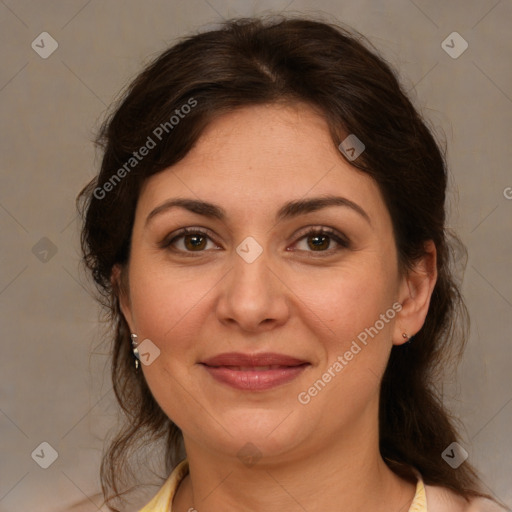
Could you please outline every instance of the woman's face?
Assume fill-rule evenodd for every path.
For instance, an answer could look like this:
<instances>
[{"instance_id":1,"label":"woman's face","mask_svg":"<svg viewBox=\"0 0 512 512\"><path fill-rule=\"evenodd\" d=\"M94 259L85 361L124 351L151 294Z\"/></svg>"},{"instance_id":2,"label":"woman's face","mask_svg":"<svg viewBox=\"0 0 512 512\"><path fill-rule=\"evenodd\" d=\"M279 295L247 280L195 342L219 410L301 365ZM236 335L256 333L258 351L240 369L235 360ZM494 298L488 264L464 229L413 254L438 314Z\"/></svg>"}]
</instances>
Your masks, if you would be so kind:
<instances>
[{"instance_id":1,"label":"woman's face","mask_svg":"<svg viewBox=\"0 0 512 512\"><path fill-rule=\"evenodd\" d=\"M128 273L129 297L121 303L128 323L140 341L144 374L153 395L170 419L182 429L186 443L233 455L247 451L275 457L301 456L344 439L351 440L377 430L377 410L380 382L393 344L403 343L400 304L407 286L399 274L391 219L375 181L351 166L332 143L326 122L306 105L286 106L252 106L220 117L208 127L194 148L178 164L148 179L141 193L136 211ZM177 199L189 201L189 207L171 205ZM318 201L337 197L337 203L322 204Z\"/></svg>"}]
</instances>

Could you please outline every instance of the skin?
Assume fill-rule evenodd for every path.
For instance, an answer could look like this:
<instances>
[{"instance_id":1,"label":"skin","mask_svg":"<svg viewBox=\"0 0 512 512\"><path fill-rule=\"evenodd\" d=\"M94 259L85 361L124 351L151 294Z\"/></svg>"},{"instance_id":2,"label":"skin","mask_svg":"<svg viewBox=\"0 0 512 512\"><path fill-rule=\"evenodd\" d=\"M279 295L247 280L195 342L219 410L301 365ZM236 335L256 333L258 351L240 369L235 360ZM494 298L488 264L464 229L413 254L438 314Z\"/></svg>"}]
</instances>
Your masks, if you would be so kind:
<instances>
[{"instance_id":1,"label":"skin","mask_svg":"<svg viewBox=\"0 0 512 512\"><path fill-rule=\"evenodd\" d=\"M149 339L161 352L149 366L141 365L152 394L170 419L182 429L191 473L184 479L173 502L173 511L184 512L193 507L199 511L319 511L346 510L408 511L416 486L398 477L385 464L378 449L378 406L380 382L393 345L405 343L402 333L415 334L423 325L437 275L435 245L426 243L426 254L407 275L400 274L390 215L374 180L351 166L332 143L325 120L306 105L270 105L246 107L217 118L182 161L147 180L138 200L128 269L115 268L114 280L126 271L129 285L121 298L122 311L132 331L142 340ZM222 352L274 352L294 356L312 363L297 379L267 391L239 391L214 380L199 362ZM296 398L325 373L338 356L346 352L357 335L376 322L396 302L403 308L306 406ZM329 195L343 196L362 208L370 220L348 206L333 206L276 223L275 214L285 202ZM227 212L224 222L179 208L166 209L146 220L154 209L173 198L188 198L216 203ZM304 233L308 226L330 228L350 239L348 248L327 237L319 250ZM209 232L206 239L199 237L200 250L183 236L164 249L159 244L185 226ZM249 264L235 250L250 235L263 249L259 257ZM250 441L262 456L249 468L236 453Z\"/></svg>"}]
</instances>

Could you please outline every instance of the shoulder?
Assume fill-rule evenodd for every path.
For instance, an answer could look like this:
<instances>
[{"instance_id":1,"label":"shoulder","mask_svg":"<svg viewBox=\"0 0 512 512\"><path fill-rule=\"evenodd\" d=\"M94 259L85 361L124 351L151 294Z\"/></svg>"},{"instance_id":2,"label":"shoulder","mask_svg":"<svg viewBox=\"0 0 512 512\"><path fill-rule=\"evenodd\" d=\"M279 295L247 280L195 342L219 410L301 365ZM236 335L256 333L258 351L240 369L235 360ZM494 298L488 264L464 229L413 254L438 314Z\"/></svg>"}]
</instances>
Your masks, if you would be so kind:
<instances>
[{"instance_id":1,"label":"shoulder","mask_svg":"<svg viewBox=\"0 0 512 512\"><path fill-rule=\"evenodd\" d=\"M469 502L449 489L444 487L438 486L425 485L425 492L428 512L506 512L506 510L490 500L483 498L472 498Z\"/></svg>"}]
</instances>

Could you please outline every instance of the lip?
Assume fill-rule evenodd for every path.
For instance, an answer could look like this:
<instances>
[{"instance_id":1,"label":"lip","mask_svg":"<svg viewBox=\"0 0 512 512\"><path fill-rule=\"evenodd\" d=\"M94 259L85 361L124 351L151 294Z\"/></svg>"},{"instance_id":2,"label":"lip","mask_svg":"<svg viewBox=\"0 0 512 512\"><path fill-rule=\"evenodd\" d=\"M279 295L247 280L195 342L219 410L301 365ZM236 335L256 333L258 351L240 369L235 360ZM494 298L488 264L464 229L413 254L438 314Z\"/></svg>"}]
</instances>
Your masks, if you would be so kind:
<instances>
[{"instance_id":1,"label":"lip","mask_svg":"<svg viewBox=\"0 0 512 512\"><path fill-rule=\"evenodd\" d=\"M292 366L297 366L309 362L291 356L275 353L262 353L248 354L232 352L230 353L223 353L202 361L202 364L215 367L222 366L239 366L246 367L269 366L275 365L291 367Z\"/></svg>"},{"instance_id":2,"label":"lip","mask_svg":"<svg viewBox=\"0 0 512 512\"><path fill-rule=\"evenodd\" d=\"M311 364L307 361L281 354L271 353L250 354L236 353L224 353L205 360L200 363L215 380L240 390L259 391L268 390L286 383L296 378Z\"/></svg>"}]
</instances>

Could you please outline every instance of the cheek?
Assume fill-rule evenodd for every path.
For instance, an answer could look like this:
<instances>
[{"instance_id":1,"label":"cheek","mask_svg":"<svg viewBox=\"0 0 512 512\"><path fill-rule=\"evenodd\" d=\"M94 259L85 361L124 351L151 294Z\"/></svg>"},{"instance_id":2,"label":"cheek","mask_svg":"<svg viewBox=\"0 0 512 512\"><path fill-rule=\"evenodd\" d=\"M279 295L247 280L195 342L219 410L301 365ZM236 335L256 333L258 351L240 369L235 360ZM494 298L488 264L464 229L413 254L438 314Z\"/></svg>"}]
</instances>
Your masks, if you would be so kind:
<instances>
[{"instance_id":1,"label":"cheek","mask_svg":"<svg viewBox=\"0 0 512 512\"><path fill-rule=\"evenodd\" d=\"M351 414L359 414L364 406L377 395L380 385L380 378L384 372L390 355L392 330L396 313L392 307L395 300L394 290L396 277L390 269L384 270L382 263L375 259L362 264L341 268L323 277L318 276L314 279L304 279L301 284L302 298L314 315L309 315L311 321L309 328L323 346L324 357L320 366L308 385L313 387L303 389L307 394L310 389L314 395L319 387L322 391L312 399L319 411L331 410L331 404L344 403L343 414L335 408L327 414L333 415L333 423L337 425L348 421ZM315 384L319 378L322 382ZM327 383L324 388L322 383Z\"/></svg>"},{"instance_id":2,"label":"cheek","mask_svg":"<svg viewBox=\"0 0 512 512\"><path fill-rule=\"evenodd\" d=\"M196 315L201 303L205 301L207 292L213 288L215 281L203 275L198 279L197 273L183 272L171 272L161 268L146 271L151 265L133 264L133 273L130 277L130 293L133 317L137 328L142 336L149 338L156 344L169 348L169 341L172 340L172 346L179 346L182 336L177 336L177 332L183 334L183 329L190 324L191 319Z\"/></svg>"},{"instance_id":3,"label":"cheek","mask_svg":"<svg viewBox=\"0 0 512 512\"><path fill-rule=\"evenodd\" d=\"M294 286L301 301L305 306L304 311L311 310L309 316L326 335L334 346L343 346L380 320L380 315L385 314L392 307L395 296L395 277L391 269L384 269L381 262L369 260L366 264L360 263L334 269L330 272L323 271L301 276L295 279ZM386 332L390 330L392 322L378 323L379 330Z\"/></svg>"},{"instance_id":4,"label":"cheek","mask_svg":"<svg viewBox=\"0 0 512 512\"><path fill-rule=\"evenodd\" d=\"M180 278L177 273L165 272L145 271L146 265L133 266L133 273L130 277L130 293L133 317L139 340L150 339L158 348L160 352L157 358L149 365L142 366L146 381L155 399L169 417L180 425L187 413L182 406L189 396L185 389L193 389L193 377L190 372L190 367L195 363L193 347L197 337L199 321L198 317L199 305L204 303L206 291L198 286L202 281Z\"/></svg>"},{"instance_id":5,"label":"cheek","mask_svg":"<svg viewBox=\"0 0 512 512\"><path fill-rule=\"evenodd\" d=\"M331 275L325 282L317 279L315 287L303 283L303 300L314 313L309 329L314 333L315 326L326 334L319 335L319 329L316 334L323 347L325 359L302 391L310 397L313 408L319 415L327 415L332 418L332 423L336 428L361 414L366 405L377 396L380 388L380 380L385 370L392 346L391 339L396 312L393 306L395 299L392 283L383 273L375 273L375 266L372 271L359 273L355 271ZM343 404L342 409L338 409L332 404Z\"/></svg>"}]
</instances>

